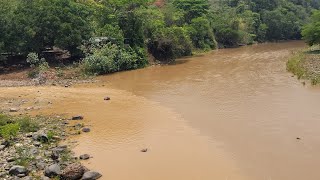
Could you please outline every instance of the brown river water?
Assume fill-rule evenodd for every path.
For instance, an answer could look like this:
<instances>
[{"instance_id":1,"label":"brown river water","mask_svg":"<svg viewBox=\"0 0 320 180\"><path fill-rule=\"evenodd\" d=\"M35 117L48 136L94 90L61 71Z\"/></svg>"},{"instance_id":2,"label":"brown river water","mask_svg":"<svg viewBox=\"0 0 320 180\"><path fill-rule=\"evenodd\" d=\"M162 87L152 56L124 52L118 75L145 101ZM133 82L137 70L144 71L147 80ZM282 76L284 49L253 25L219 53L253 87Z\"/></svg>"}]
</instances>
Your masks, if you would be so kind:
<instances>
[{"instance_id":1,"label":"brown river water","mask_svg":"<svg viewBox=\"0 0 320 180\"><path fill-rule=\"evenodd\" d=\"M285 63L292 52L305 47L304 42L294 41L282 43L270 43L239 48L213 51L204 55L182 59L171 65L155 66L143 69L118 73L97 78L101 81L95 84L78 85L70 88L48 87L0 88L0 96L8 98L18 95L37 100L51 100L53 104L38 112L49 113L83 114L85 118L84 123L90 125L92 132L71 138L79 142L74 151L78 154L88 153L93 156L85 165L100 172L104 175L102 179L117 180L261 180L320 180L320 152L320 88L303 84L286 71ZM111 101L103 101L104 96L111 96ZM143 153L139 151L147 147L149 152Z\"/></svg>"}]
</instances>

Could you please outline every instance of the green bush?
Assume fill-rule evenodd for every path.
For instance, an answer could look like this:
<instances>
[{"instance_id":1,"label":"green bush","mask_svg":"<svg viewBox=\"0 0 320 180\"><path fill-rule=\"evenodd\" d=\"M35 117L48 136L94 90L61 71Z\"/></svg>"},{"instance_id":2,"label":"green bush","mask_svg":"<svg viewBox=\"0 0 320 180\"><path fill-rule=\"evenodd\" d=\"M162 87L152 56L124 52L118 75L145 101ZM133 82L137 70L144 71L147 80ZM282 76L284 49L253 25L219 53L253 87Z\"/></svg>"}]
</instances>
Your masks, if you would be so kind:
<instances>
[{"instance_id":1,"label":"green bush","mask_svg":"<svg viewBox=\"0 0 320 180\"><path fill-rule=\"evenodd\" d=\"M102 37L106 37L110 38L110 40L114 43L118 45L123 45L124 41L124 38L123 33L119 26L118 25L114 26L110 24L106 24L105 26L97 30L98 31L97 34L98 35Z\"/></svg>"},{"instance_id":2,"label":"green bush","mask_svg":"<svg viewBox=\"0 0 320 180\"><path fill-rule=\"evenodd\" d=\"M3 126L0 127L0 136L7 140L11 139L15 137L16 137L20 127L18 123L13 123L15 124L7 124Z\"/></svg>"},{"instance_id":3,"label":"green bush","mask_svg":"<svg viewBox=\"0 0 320 180\"><path fill-rule=\"evenodd\" d=\"M157 59L162 60L172 60L172 59L184 56L188 56L192 54L192 41L191 41L187 31L186 28L180 27L169 27L164 29L163 29L162 33L157 36L157 38L150 42L149 41L148 47L151 52Z\"/></svg>"},{"instance_id":4,"label":"green bush","mask_svg":"<svg viewBox=\"0 0 320 180\"><path fill-rule=\"evenodd\" d=\"M143 52L139 49L135 50L129 47L125 49L117 45L109 43L100 48L95 48L92 54L87 55L87 57L83 60L84 72L91 74L103 74L115 72L125 70L135 69L143 67L147 64L147 60L146 60Z\"/></svg>"},{"instance_id":5,"label":"green bush","mask_svg":"<svg viewBox=\"0 0 320 180\"><path fill-rule=\"evenodd\" d=\"M12 123L12 121L10 117L6 115L2 114L0 114L0 126L2 126L6 125L10 123Z\"/></svg>"},{"instance_id":6,"label":"green bush","mask_svg":"<svg viewBox=\"0 0 320 180\"><path fill-rule=\"evenodd\" d=\"M27 74L29 78L36 78L40 72L40 70L36 68L32 69L27 73L29 74Z\"/></svg>"},{"instance_id":7,"label":"green bush","mask_svg":"<svg viewBox=\"0 0 320 180\"><path fill-rule=\"evenodd\" d=\"M305 58L305 54L302 52L300 52L296 54L288 60L287 65L287 69L288 71L293 73L293 74L297 75L298 79L301 79L306 73L303 67L302 66L302 62Z\"/></svg>"},{"instance_id":8,"label":"green bush","mask_svg":"<svg viewBox=\"0 0 320 180\"><path fill-rule=\"evenodd\" d=\"M32 121L33 120L28 117L23 117L25 118L18 119L17 121L20 127L20 131L25 132L35 132L39 130L39 125L36 123Z\"/></svg>"},{"instance_id":9,"label":"green bush","mask_svg":"<svg viewBox=\"0 0 320 180\"><path fill-rule=\"evenodd\" d=\"M199 17L192 20L190 25L188 28L189 34L193 43L193 45L195 48L204 49L215 49L217 46L217 42L216 42L212 28L211 28L209 20L205 17Z\"/></svg>"},{"instance_id":10,"label":"green bush","mask_svg":"<svg viewBox=\"0 0 320 180\"><path fill-rule=\"evenodd\" d=\"M305 39L310 46L317 44L320 44L320 22L319 24L320 18L320 10L316 11L314 11L311 19L311 23L308 24L304 26L302 31L303 39Z\"/></svg>"},{"instance_id":11,"label":"green bush","mask_svg":"<svg viewBox=\"0 0 320 180\"><path fill-rule=\"evenodd\" d=\"M29 63L31 67L35 67L39 66L39 65L41 62L39 58L37 53L29 53L27 56L27 63Z\"/></svg>"},{"instance_id":12,"label":"green bush","mask_svg":"<svg viewBox=\"0 0 320 180\"><path fill-rule=\"evenodd\" d=\"M43 58L39 58L39 55L36 53L29 53L27 56L27 61L30 65L31 69L32 67L31 71L28 72L28 77L31 78L36 78L40 73L48 70L49 69L49 65L47 61Z\"/></svg>"}]
</instances>

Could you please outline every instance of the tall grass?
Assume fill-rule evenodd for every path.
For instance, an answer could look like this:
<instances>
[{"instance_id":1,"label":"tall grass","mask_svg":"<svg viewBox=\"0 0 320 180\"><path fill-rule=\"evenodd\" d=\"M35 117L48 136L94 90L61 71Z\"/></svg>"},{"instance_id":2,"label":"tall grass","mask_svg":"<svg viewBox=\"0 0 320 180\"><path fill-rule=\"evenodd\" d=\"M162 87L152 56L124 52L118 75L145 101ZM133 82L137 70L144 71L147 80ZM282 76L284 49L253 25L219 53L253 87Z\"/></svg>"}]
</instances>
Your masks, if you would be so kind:
<instances>
[{"instance_id":1,"label":"tall grass","mask_svg":"<svg viewBox=\"0 0 320 180\"><path fill-rule=\"evenodd\" d=\"M291 72L299 78L297 79L300 79L306 76L306 71L303 66L303 62L305 59L305 53L302 51L295 53L288 61L287 64L287 69L290 73Z\"/></svg>"}]
</instances>

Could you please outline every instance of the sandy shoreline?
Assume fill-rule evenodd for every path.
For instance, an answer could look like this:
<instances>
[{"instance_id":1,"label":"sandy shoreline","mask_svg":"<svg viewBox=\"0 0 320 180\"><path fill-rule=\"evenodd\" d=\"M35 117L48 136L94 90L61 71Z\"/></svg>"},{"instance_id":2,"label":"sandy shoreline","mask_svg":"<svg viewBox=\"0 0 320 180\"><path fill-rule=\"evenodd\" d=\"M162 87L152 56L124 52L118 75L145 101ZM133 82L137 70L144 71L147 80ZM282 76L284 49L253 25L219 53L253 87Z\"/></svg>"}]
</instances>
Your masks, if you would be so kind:
<instances>
[{"instance_id":1,"label":"sandy shoreline","mask_svg":"<svg viewBox=\"0 0 320 180\"><path fill-rule=\"evenodd\" d=\"M74 137L79 143L74 150L77 155L85 153L91 154L94 157L86 163L88 167L99 171L104 175L103 179L137 179L141 180L156 179L210 179L214 177L221 179L233 176L237 179L245 179L234 163L232 159L226 160L227 155L215 146L208 138L199 136L197 132L185 124L183 119L178 115L163 107L158 104L124 91L105 88L99 85L88 88L89 87L79 87L64 88L62 87L30 87L0 88L0 99L13 99L20 96L21 98L29 100L37 100L39 104L39 109L29 113L34 115L39 114L47 115L54 114L64 114L69 116L75 114L82 114L85 118L84 123L89 125L92 132L78 137ZM109 102L103 101L103 97L107 95L113 99ZM148 153L144 154L139 151L143 148L149 148ZM31 104L24 104L19 108L23 109ZM47 104L50 100L51 104ZM71 136L71 141L74 140Z\"/></svg>"}]
</instances>

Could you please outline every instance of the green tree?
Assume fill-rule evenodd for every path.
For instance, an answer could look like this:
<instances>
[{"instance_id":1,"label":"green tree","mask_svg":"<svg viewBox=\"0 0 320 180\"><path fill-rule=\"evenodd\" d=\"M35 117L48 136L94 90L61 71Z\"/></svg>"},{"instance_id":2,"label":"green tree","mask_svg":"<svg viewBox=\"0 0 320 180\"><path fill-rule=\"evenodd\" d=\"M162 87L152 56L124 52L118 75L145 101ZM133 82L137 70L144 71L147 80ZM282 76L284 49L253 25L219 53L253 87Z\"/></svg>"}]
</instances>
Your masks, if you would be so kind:
<instances>
[{"instance_id":1,"label":"green tree","mask_svg":"<svg viewBox=\"0 0 320 180\"><path fill-rule=\"evenodd\" d=\"M185 22L190 23L192 19L199 17L200 17L207 14L209 10L209 4L208 0L174 0L173 3L175 7L181 10L183 10L184 14Z\"/></svg>"},{"instance_id":2,"label":"green tree","mask_svg":"<svg viewBox=\"0 0 320 180\"><path fill-rule=\"evenodd\" d=\"M200 17L192 19L191 24L188 26L189 30L190 37L193 43L194 47L201 49L212 49L216 48L216 41L214 35L213 30L208 19L205 17Z\"/></svg>"},{"instance_id":3,"label":"green tree","mask_svg":"<svg viewBox=\"0 0 320 180\"><path fill-rule=\"evenodd\" d=\"M311 22L303 27L302 36L303 34L303 39L305 39L309 45L320 44L320 11L318 10L319 11L314 11L312 16L311 18Z\"/></svg>"},{"instance_id":4,"label":"green tree","mask_svg":"<svg viewBox=\"0 0 320 180\"><path fill-rule=\"evenodd\" d=\"M5 25L10 29L6 43L7 51L18 53L39 52L48 47L56 46L68 50L73 53L77 52L78 45L81 45L82 41L88 39L91 35L91 27L87 18L90 16L90 12L87 7L74 1L66 0L49 0L45 1L39 0L31 0L21 1L17 2L17 6L14 12L14 18L11 19L11 22Z\"/></svg>"}]
</instances>

